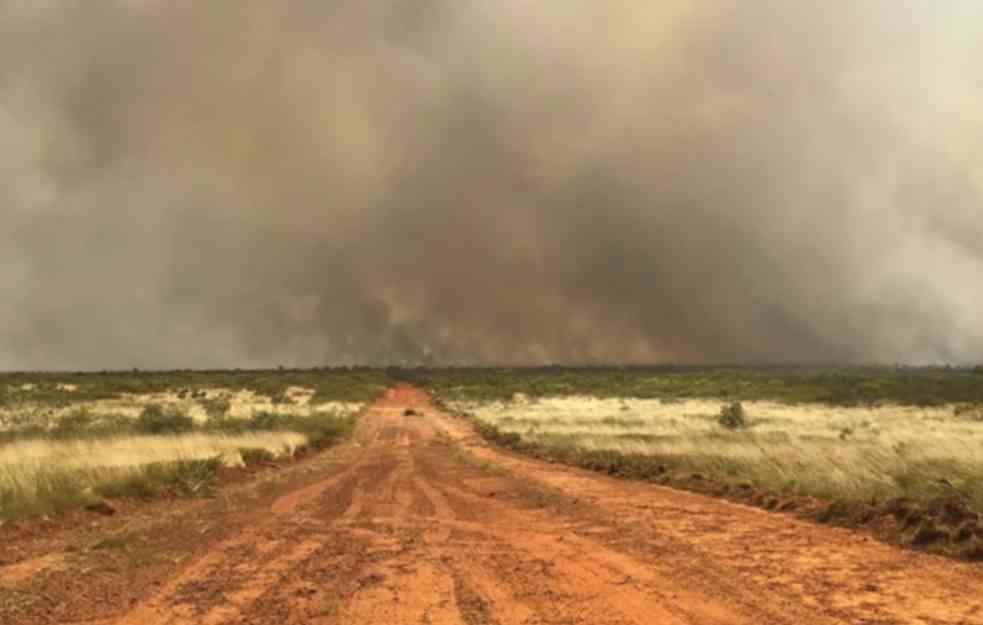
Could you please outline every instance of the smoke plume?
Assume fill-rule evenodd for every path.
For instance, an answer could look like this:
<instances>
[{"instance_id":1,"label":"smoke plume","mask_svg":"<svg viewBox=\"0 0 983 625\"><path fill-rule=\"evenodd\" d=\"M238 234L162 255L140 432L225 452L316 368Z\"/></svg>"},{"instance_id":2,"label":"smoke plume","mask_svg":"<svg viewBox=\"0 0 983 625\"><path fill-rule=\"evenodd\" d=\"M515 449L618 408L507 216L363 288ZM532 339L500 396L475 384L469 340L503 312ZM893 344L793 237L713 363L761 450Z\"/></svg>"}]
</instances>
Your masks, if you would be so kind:
<instances>
[{"instance_id":1,"label":"smoke plume","mask_svg":"<svg viewBox=\"0 0 983 625\"><path fill-rule=\"evenodd\" d=\"M141 0L0 0L0 368L218 367L368 363L829 362L967 363L983 359L983 26L980 1L865 0L813 4L780 0L671 0L659 2L576 0L240 0L236 2Z\"/></svg>"}]
</instances>

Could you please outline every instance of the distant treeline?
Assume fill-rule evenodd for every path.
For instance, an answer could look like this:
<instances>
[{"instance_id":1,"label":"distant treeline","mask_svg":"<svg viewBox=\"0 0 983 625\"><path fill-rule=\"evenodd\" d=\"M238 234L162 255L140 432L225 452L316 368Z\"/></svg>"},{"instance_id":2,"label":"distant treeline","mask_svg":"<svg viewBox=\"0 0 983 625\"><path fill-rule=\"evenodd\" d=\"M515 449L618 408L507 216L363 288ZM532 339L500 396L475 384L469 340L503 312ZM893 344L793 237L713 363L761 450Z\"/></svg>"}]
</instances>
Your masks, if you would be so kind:
<instances>
[{"instance_id":1,"label":"distant treeline","mask_svg":"<svg viewBox=\"0 0 983 625\"><path fill-rule=\"evenodd\" d=\"M292 386L315 388L317 401L371 401L385 388L400 381L423 386L447 398L508 399L519 393L532 397L574 395L653 398L713 397L736 400L769 399L788 402L818 402L839 405L855 405L890 402L908 405L983 404L983 366L967 367L936 366L930 367L704 366L668 365L575 367L553 366L497 368L493 367L333 367L302 369L234 370L196 370L56 373L0 373L0 402L22 399L53 402L106 399L125 393L141 394L186 389L190 391L214 387L249 390L276 398ZM26 386L35 387L29 392L21 390ZM64 385L75 387L66 393Z\"/></svg>"},{"instance_id":2,"label":"distant treeline","mask_svg":"<svg viewBox=\"0 0 983 625\"><path fill-rule=\"evenodd\" d=\"M889 403L926 406L953 403L983 404L983 367L815 367L801 366L719 367L664 365L652 366L569 368L559 367L512 368L392 369L387 371L388 377L425 386L447 398L466 399L508 399L519 393L534 397L582 394L604 397L673 398L714 397L736 400L768 399L795 403L814 402L842 405Z\"/></svg>"}]
</instances>

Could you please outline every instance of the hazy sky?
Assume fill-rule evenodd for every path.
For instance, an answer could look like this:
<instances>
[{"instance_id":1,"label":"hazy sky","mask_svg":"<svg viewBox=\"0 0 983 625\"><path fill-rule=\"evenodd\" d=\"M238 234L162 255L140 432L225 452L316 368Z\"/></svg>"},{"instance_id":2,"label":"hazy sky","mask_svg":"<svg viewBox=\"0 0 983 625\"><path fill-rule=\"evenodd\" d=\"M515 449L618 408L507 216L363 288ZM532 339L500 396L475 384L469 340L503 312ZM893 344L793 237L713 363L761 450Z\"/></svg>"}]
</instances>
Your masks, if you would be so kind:
<instances>
[{"instance_id":1,"label":"hazy sky","mask_svg":"<svg viewBox=\"0 0 983 625\"><path fill-rule=\"evenodd\" d=\"M499 0L241 0L230 2L139 0L0 0L0 369L257 366L367 363L816 362L983 362L983 4L977 0L848 0L814 3L779 0Z\"/></svg>"}]
</instances>

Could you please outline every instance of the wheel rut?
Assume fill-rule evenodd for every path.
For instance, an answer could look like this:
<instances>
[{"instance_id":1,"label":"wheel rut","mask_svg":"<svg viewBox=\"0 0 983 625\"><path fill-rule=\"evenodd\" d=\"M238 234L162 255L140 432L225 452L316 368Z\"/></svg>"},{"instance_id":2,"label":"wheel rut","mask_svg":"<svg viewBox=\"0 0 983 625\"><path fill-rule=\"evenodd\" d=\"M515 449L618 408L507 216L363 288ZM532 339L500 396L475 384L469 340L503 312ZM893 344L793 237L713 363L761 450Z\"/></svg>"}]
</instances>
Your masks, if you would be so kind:
<instances>
[{"instance_id":1,"label":"wheel rut","mask_svg":"<svg viewBox=\"0 0 983 625\"><path fill-rule=\"evenodd\" d=\"M367 411L345 453L349 463L314 484L283 494L250 527L207 548L145 600L102 623L118 625L263 624L563 625L913 623L983 623L982 569L864 541L862 536L720 501L645 484L626 482L508 454L483 444L464 423L439 412L420 389L397 386Z\"/></svg>"}]
</instances>

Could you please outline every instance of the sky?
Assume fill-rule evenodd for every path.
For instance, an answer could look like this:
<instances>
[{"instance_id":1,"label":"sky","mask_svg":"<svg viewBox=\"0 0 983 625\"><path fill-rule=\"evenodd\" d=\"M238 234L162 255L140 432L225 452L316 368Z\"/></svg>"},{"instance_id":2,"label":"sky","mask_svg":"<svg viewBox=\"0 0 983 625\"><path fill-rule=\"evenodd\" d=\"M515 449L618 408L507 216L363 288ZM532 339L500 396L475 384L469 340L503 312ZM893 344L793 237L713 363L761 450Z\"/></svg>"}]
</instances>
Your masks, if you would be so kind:
<instances>
[{"instance_id":1,"label":"sky","mask_svg":"<svg viewBox=\"0 0 983 625\"><path fill-rule=\"evenodd\" d=\"M821 363L983 363L983 48L983 4L975 0L863 0L821 3L725 0L610 1L582 0L241 0L233 3L150 0L0 0L0 369L202 368L371 364Z\"/></svg>"}]
</instances>

